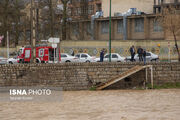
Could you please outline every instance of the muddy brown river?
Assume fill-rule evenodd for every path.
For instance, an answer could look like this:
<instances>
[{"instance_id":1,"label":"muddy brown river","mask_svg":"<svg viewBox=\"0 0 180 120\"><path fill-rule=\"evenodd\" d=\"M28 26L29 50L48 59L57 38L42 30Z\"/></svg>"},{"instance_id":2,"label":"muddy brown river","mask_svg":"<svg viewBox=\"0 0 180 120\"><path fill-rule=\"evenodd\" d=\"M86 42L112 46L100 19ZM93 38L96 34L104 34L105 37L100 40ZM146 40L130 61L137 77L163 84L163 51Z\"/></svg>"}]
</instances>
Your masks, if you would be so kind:
<instances>
[{"instance_id":1,"label":"muddy brown river","mask_svg":"<svg viewBox=\"0 0 180 120\"><path fill-rule=\"evenodd\" d=\"M63 92L63 98L61 102L55 103L41 103L19 102L12 102L10 103L0 102L0 120L180 120L180 89L170 89L166 90L119 90L97 91L69 91Z\"/></svg>"}]
</instances>

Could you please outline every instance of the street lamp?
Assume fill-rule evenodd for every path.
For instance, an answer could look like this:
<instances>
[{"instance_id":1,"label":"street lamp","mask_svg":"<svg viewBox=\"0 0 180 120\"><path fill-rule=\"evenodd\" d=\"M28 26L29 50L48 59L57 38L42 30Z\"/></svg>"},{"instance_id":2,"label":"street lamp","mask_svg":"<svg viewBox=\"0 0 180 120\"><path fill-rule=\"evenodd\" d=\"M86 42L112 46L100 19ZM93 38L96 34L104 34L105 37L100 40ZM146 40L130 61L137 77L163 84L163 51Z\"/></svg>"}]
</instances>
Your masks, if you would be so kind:
<instances>
[{"instance_id":1,"label":"street lamp","mask_svg":"<svg viewBox=\"0 0 180 120\"><path fill-rule=\"evenodd\" d=\"M110 0L110 4L109 17L109 62L111 62L111 0Z\"/></svg>"}]
</instances>

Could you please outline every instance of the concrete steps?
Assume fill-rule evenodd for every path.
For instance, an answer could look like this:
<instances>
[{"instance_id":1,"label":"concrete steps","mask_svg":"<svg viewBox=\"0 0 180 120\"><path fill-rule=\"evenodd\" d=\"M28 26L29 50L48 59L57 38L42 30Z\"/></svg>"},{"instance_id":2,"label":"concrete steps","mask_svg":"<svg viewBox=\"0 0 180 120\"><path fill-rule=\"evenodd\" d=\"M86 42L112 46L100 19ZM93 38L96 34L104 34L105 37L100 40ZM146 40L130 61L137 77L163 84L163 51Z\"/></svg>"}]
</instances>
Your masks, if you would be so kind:
<instances>
[{"instance_id":1,"label":"concrete steps","mask_svg":"<svg viewBox=\"0 0 180 120\"><path fill-rule=\"evenodd\" d=\"M96 90L101 90L113 84L118 82L118 81L122 80L127 77L138 72L139 71L144 69L150 66L142 66L136 65L138 66L135 66L126 71L119 75L109 81L105 82L107 83L100 84L102 85L97 86Z\"/></svg>"}]
</instances>

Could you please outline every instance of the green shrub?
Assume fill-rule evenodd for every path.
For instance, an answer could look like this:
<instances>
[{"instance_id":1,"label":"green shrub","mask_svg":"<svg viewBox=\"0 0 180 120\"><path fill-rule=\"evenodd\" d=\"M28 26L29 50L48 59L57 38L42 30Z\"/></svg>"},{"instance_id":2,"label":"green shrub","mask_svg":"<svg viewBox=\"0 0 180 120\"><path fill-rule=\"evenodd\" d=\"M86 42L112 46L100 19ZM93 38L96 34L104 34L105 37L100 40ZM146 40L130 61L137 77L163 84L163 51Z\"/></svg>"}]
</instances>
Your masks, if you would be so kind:
<instances>
[{"instance_id":1,"label":"green shrub","mask_svg":"<svg viewBox=\"0 0 180 120\"><path fill-rule=\"evenodd\" d=\"M92 88L91 86L89 90L91 91L95 91L96 90L96 86L92 86Z\"/></svg>"}]
</instances>

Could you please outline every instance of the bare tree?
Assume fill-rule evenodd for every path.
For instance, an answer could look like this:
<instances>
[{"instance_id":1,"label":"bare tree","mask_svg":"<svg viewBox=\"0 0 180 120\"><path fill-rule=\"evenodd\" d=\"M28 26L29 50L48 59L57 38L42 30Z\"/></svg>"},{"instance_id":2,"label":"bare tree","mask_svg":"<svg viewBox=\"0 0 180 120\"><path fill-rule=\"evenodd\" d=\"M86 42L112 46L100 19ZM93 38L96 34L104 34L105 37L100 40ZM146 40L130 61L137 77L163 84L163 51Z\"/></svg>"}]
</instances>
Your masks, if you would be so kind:
<instances>
[{"instance_id":1,"label":"bare tree","mask_svg":"<svg viewBox=\"0 0 180 120\"><path fill-rule=\"evenodd\" d=\"M38 5L39 13L36 18L38 22L36 22L36 26L40 26L41 27L36 29L38 29L38 33L42 35L41 37L44 37L40 39L44 39L49 37L53 37L57 36L57 31L60 31L60 20L59 18L61 13L58 10L57 4L57 0L38 0Z\"/></svg>"},{"instance_id":2,"label":"bare tree","mask_svg":"<svg viewBox=\"0 0 180 120\"><path fill-rule=\"evenodd\" d=\"M9 18L8 20L10 13L9 15L10 11L10 8L9 10L10 6L10 1L8 0L2 0L4 1L0 1L0 9L1 7L0 13L1 19L0 17L1 23L1 28L2 28L0 32L2 33L0 34L3 34L5 39L6 39L7 36L6 35L7 32L9 28L8 29L9 20ZM2 46L5 46L6 45L6 41L4 40L2 42Z\"/></svg>"},{"instance_id":3,"label":"bare tree","mask_svg":"<svg viewBox=\"0 0 180 120\"><path fill-rule=\"evenodd\" d=\"M23 23L21 22L21 18L26 15L21 11L24 9L24 5L23 0L13 0L15 1L9 0L1 0L0 3L0 18L1 28L0 33L4 35L5 36L4 38L6 39L7 38L7 34L6 34L8 30L12 35L13 36L15 36L13 41L9 41L12 42L16 45L14 46L18 45L21 30L21 26ZM5 46L6 44L6 40L4 40L2 42L2 46Z\"/></svg>"},{"instance_id":4,"label":"bare tree","mask_svg":"<svg viewBox=\"0 0 180 120\"><path fill-rule=\"evenodd\" d=\"M24 23L23 23L22 19L25 15L26 17L25 13L24 13L20 10L23 10L25 7L23 3L22 2L21 4L22 0L16 0L12 2L13 4L13 11L14 11L12 15L13 19L14 17L14 23L13 21L14 25L12 24L14 27L15 32L14 30L15 41L14 42L15 46L17 46L19 42L20 37L20 33L23 32L22 27Z\"/></svg>"},{"instance_id":5,"label":"bare tree","mask_svg":"<svg viewBox=\"0 0 180 120\"><path fill-rule=\"evenodd\" d=\"M159 23L162 25L163 29L169 32L173 35L174 40L176 49L178 54L178 59L180 62L180 52L178 46L177 39L180 34L180 15L174 7L170 7L168 8L164 8L162 12L158 18Z\"/></svg>"},{"instance_id":6,"label":"bare tree","mask_svg":"<svg viewBox=\"0 0 180 120\"><path fill-rule=\"evenodd\" d=\"M67 7L69 0L61 0L61 1L63 5L63 10L62 23L62 40L66 40L67 36L66 37L67 27L68 11L68 7Z\"/></svg>"}]
</instances>

